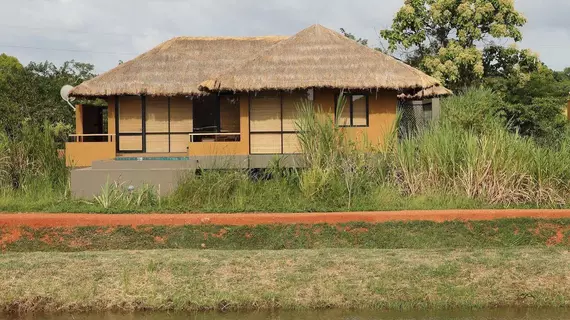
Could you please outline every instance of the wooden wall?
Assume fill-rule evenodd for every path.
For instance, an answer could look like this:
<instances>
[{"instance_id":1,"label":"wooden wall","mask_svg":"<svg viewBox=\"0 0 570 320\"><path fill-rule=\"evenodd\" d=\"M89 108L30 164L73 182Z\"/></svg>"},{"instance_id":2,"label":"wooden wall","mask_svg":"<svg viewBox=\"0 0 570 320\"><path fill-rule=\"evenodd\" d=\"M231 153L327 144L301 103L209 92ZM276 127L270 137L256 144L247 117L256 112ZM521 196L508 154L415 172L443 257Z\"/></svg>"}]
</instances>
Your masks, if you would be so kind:
<instances>
[{"instance_id":1,"label":"wooden wall","mask_svg":"<svg viewBox=\"0 0 570 320\"><path fill-rule=\"evenodd\" d=\"M250 154L292 154L302 152L296 132L297 105L307 98L306 90L280 93L274 92L251 94L250 116L251 136ZM350 138L363 142L369 142L373 144L381 144L386 134L392 130L396 119L397 95L395 91L382 90L377 92L352 92L352 96L347 96L347 100L352 99L352 127L350 123L350 102L349 100L340 117L340 124L349 126L344 128ZM341 90L321 89L314 92L314 105L320 105L323 111L334 117L336 99ZM368 127L367 125L366 102L368 98Z\"/></svg>"},{"instance_id":2,"label":"wooden wall","mask_svg":"<svg viewBox=\"0 0 570 320\"><path fill-rule=\"evenodd\" d=\"M265 92L252 95L250 99L251 103L250 108L250 124L251 128L250 135L251 142L250 149L250 154L287 154L299 152L295 123L297 106L306 96L305 92L296 91L294 92Z\"/></svg>"},{"instance_id":3,"label":"wooden wall","mask_svg":"<svg viewBox=\"0 0 570 320\"><path fill-rule=\"evenodd\" d=\"M193 114L192 101L184 97L171 97L170 102L170 152L188 152L189 135L185 132L193 132Z\"/></svg>"},{"instance_id":4,"label":"wooden wall","mask_svg":"<svg viewBox=\"0 0 570 320\"><path fill-rule=\"evenodd\" d=\"M384 141L385 135L390 133L395 125L398 101L396 91L386 90L367 92L369 101L369 123L368 127L348 127L344 128L349 136L356 141L362 142L366 141L374 145L381 145ZM339 92L338 90L330 89L323 89L315 91L315 104L320 104L323 110L333 116L336 102L335 99Z\"/></svg>"},{"instance_id":5,"label":"wooden wall","mask_svg":"<svg viewBox=\"0 0 570 320\"><path fill-rule=\"evenodd\" d=\"M193 131L192 108L192 101L185 97L170 97L170 125L169 121L169 97L155 97L147 96L145 101L146 107L146 117L145 121L146 131L146 153L166 153L171 152L176 153L187 152L189 138L188 133ZM141 136L119 136L119 149L123 151L137 151L142 150L142 102L140 96L120 96L119 129L119 134L130 133L141 133ZM110 134L116 134L115 119L115 98L111 96L108 100L108 129Z\"/></svg>"},{"instance_id":6,"label":"wooden wall","mask_svg":"<svg viewBox=\"0 0 570 320\"><path fill-rule=\"evenodd\" d=\"M142 121L141 117L142 113L142 108L141 97L137 96L120 96L119 123L120 133L142 133Z\"/></svg>"}]
</instances>

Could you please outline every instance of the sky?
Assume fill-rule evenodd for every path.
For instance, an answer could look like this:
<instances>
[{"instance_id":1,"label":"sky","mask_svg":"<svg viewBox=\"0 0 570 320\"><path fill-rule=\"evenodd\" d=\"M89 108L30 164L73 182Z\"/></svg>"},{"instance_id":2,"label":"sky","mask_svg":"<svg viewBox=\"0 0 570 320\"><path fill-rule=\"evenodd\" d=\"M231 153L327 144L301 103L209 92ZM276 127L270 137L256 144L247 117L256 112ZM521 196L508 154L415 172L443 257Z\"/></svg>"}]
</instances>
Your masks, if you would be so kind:
<instances>
[{"instance_id":1,"label":"sky","mask_svg":"<svg viewBox=\"0 0 570 320\"><path fill-rule=\"evenodd\" d=\"M389 28L396 11L404 4L402 0L198 0L0 0L0 52L17 57L24 65L31 61L49 61L59 64L71 59L94 64L99 74L116 66L120 60L127 61L163 42L175 36L236 36L291 35L313 24L318 23L335 30L342 28L360 37L369 39L369 44L375 46L380 45L379 30ZM518 47L533 49L550 68L561 70L570 65L570 0L516 0L516 8L526 16L528 21L523 30L524 39Z\"/></svg>"}]
</instances>

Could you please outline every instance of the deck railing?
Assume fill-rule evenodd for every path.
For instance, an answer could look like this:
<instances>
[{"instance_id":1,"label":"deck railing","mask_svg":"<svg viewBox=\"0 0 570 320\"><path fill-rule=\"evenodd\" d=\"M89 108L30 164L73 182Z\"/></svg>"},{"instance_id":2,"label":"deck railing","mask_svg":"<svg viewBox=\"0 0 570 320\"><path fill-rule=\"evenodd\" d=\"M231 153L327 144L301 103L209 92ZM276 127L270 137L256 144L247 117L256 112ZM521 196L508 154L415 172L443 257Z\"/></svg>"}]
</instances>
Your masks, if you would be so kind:
<instances>
[{"instance_id":1,"label":"deck railing","mask_svg":"<svg viewBox=\"0 0 570 320\"><path fill-rule=\"evenodd\" d=\"M190 133L189 138L191 143L198 142L227 142L240 141L240 133Z\"/></svg>"},{"instance_id":2,"label":"deck railing","mask_svg":"<svg viewBox=\"0 0 570 320\"><path fill-rule=\"evenodd\" d=\"M69 135L69 142L113 142L115 139L115 134L73 134Z\"/></svg>"}]
</instances>

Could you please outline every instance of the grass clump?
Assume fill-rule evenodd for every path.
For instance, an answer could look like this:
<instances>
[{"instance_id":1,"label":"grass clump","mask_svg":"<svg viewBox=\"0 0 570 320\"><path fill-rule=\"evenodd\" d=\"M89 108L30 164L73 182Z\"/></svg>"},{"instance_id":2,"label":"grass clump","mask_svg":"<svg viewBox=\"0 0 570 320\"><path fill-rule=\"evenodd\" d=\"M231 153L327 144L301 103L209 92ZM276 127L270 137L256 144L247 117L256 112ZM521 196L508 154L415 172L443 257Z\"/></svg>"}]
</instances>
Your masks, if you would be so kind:
<instances>
[{"instance_id":1,"label":"grass clump","mask_svg":"<svg viewBox=\"0 0 570 320\"><path fill-rule=\"evenodd\" d=\"M19 131L0 131L0 205L14 203L28 204L33 203L42 206L59 202L69 197L69 170L65 164L65 159L58 153L57 136L57 129L47 123L39 126L26 121L19 126Z\"/></svg>"}]
</instances>

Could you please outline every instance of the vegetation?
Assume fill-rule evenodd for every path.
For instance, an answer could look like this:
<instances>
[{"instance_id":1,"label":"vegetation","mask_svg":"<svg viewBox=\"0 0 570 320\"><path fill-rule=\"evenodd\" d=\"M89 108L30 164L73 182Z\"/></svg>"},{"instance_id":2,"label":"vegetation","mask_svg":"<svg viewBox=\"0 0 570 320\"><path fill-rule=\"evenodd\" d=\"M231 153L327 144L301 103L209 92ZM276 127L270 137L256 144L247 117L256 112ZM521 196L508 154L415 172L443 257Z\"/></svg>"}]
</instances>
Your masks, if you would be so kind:
<instances>
[{"instance_id":1,"label":"vegetation","mask_svg":"<svg viewBox=\"0 0 570 320\"><path fill-rule=\"evenodd\" d=\"M506 39L511 39L518 42L522 40L522 34L520 28L526 23L526 19L514 8L514 1L487 1L465 0L457 1L435 0L407 0L404 5L397 13L390 29L382 30L381 34L389 43L389 48L392 52L397 49L408 51L407 60L442 81L446 86L455 89L472 85L474 81L482 79L485 73L484 66L490 66L503 61L493 56L493 54L506 53L492 44L493 40ZM487 45L483 51L477 47L482 41ZM529 51L516 52L528 58ZM491 63L484 64L484 61L494 61Z\"/></svg>"},{"instance_id":2,"label":"vegetation","mask_svg":"<svg viewBox=\"0 0 570 320\"><path fill-rule=\"evenodd\" d=\"M567 307L570 299L570 285L567 275L570 271L570 255L562 249L510 248L506 249L440 250L345 250L341 249L262 251L161 250L66 253L9 253L0 255L0 310L9 313L42 312L127 311L141 310L174 311L207 310L314 309L332 308L355 309L422 309L477 308L502 306L521 307Z\"/></svg>"},{"instance_id":3,"label":"vegetation","mask_svg":"<svg viewBox=\"0 0 570 320\"><path fill-rule=\"evenodd\" d=\"M166 249L198 249L203 248L221 250L267 250L344 248L363 249L465 249L531 247L544 248L548 246L570 248L570 220L504 219L493 221L456 221L439 223L423 221L382 223L378 224L366 223L299 225L220 226L216 225L162 226L79 227L37 228L24 227L12 228L6 227L0 228L0 250L8 252L59 251Z\"/></svg>"},{"instance_id":4,"label":"vegetation","mask_svg":"<svg viewBox=\"0 0 570 320\"><path fill-rule=\"evenodd\" d=\"M11 136L6 132L0 132L0 185L5 191L24 192L35 192L39 190L54 190L58 188L65 193L68 180L68 170L65 165L64 159L58 154L56 142L57 129L46 122L43 126L38 126L25 121L18 132L13 132Z\"/></svg>"},{"instance_id":5,"label":"vegetation","mask_svg":"<svg viewBox=\"0 0 570 320\"><path fill-rule=\"evenodd\" d=\"M388 135L380 147L347 139L345 128L336 126L334 119L319 111L319 107L307 102L299 106L298 125L306 169L281 169L278 159L269 170L259 172L241 171L202 171L197 174L189 172L172 196L160 198L155 188L147 187L131 191L121 185L110 183L103 187L100 195L90 202L70 199L67 193L67 172L53 142L53 131L46 125L42 130L30 128L23 130L22 139L5 139L5 152L11 159L4 161L4 191L0 203L3 210L26 211L84 211L93 212L198 211L229 212L252 211L299 211L378 210L528 206L537 207L563 207L569 204L570 167L570 135L564 135L554 147L541 146L534 139L510 132L506 120L495 116L502 111L501 97L490 90L481 88L443 100L442 120L413 136L397 140L394 133Z\"/></svg>"},{"instance_id":6,"label":"vegetation","mask_svg":"<svg viewBox=\"0 0 570 320\"><path fill-rule=\"evenodd\" d=\"M60 67L48 62L37 63L33 62L24 67L16 58L4 54L0 54L0 115L0 132L7 133L9 137L19 132L23 123L27 121L39 124L46 122L53 126L58 127L65 133L70 133L74 126L74 111L60 98L60 89L64 84L76 85L95 76L93 65L72 61L65 62ZM63 141L64 137L59 137L58 142Z\"/></svg>"},{"instance_id":7,"label":"vegetation","mask_svg":"<svg viewBox=\"0 0 570 320\"><path fill-rule=\"evenodd\" d=\"M487 1L465 0L457 1L435 0L406 0L403 7L395 15L391 28L380 31L381 37L387 41L389 51L399 53L402 58L412 65L439 79L445 85L459 94L470 87L482 85L495 91L501 98L495 107L501 111L495 115L508 122L510 131L534 138L540 143L546 145L559 142L559 137L564 135L566 121L562 115L562 110L567 104L570 87L568 72L558 72L551 70L539 60L538 56L529 49L520 49L513 45L505 46L496 44L508 39L518 42L522 40L521 28L527 21L516 9L514 1ZM345 32L346 36L366 45L362 40L351 34Z\"/></svg>"}]
</instances>

